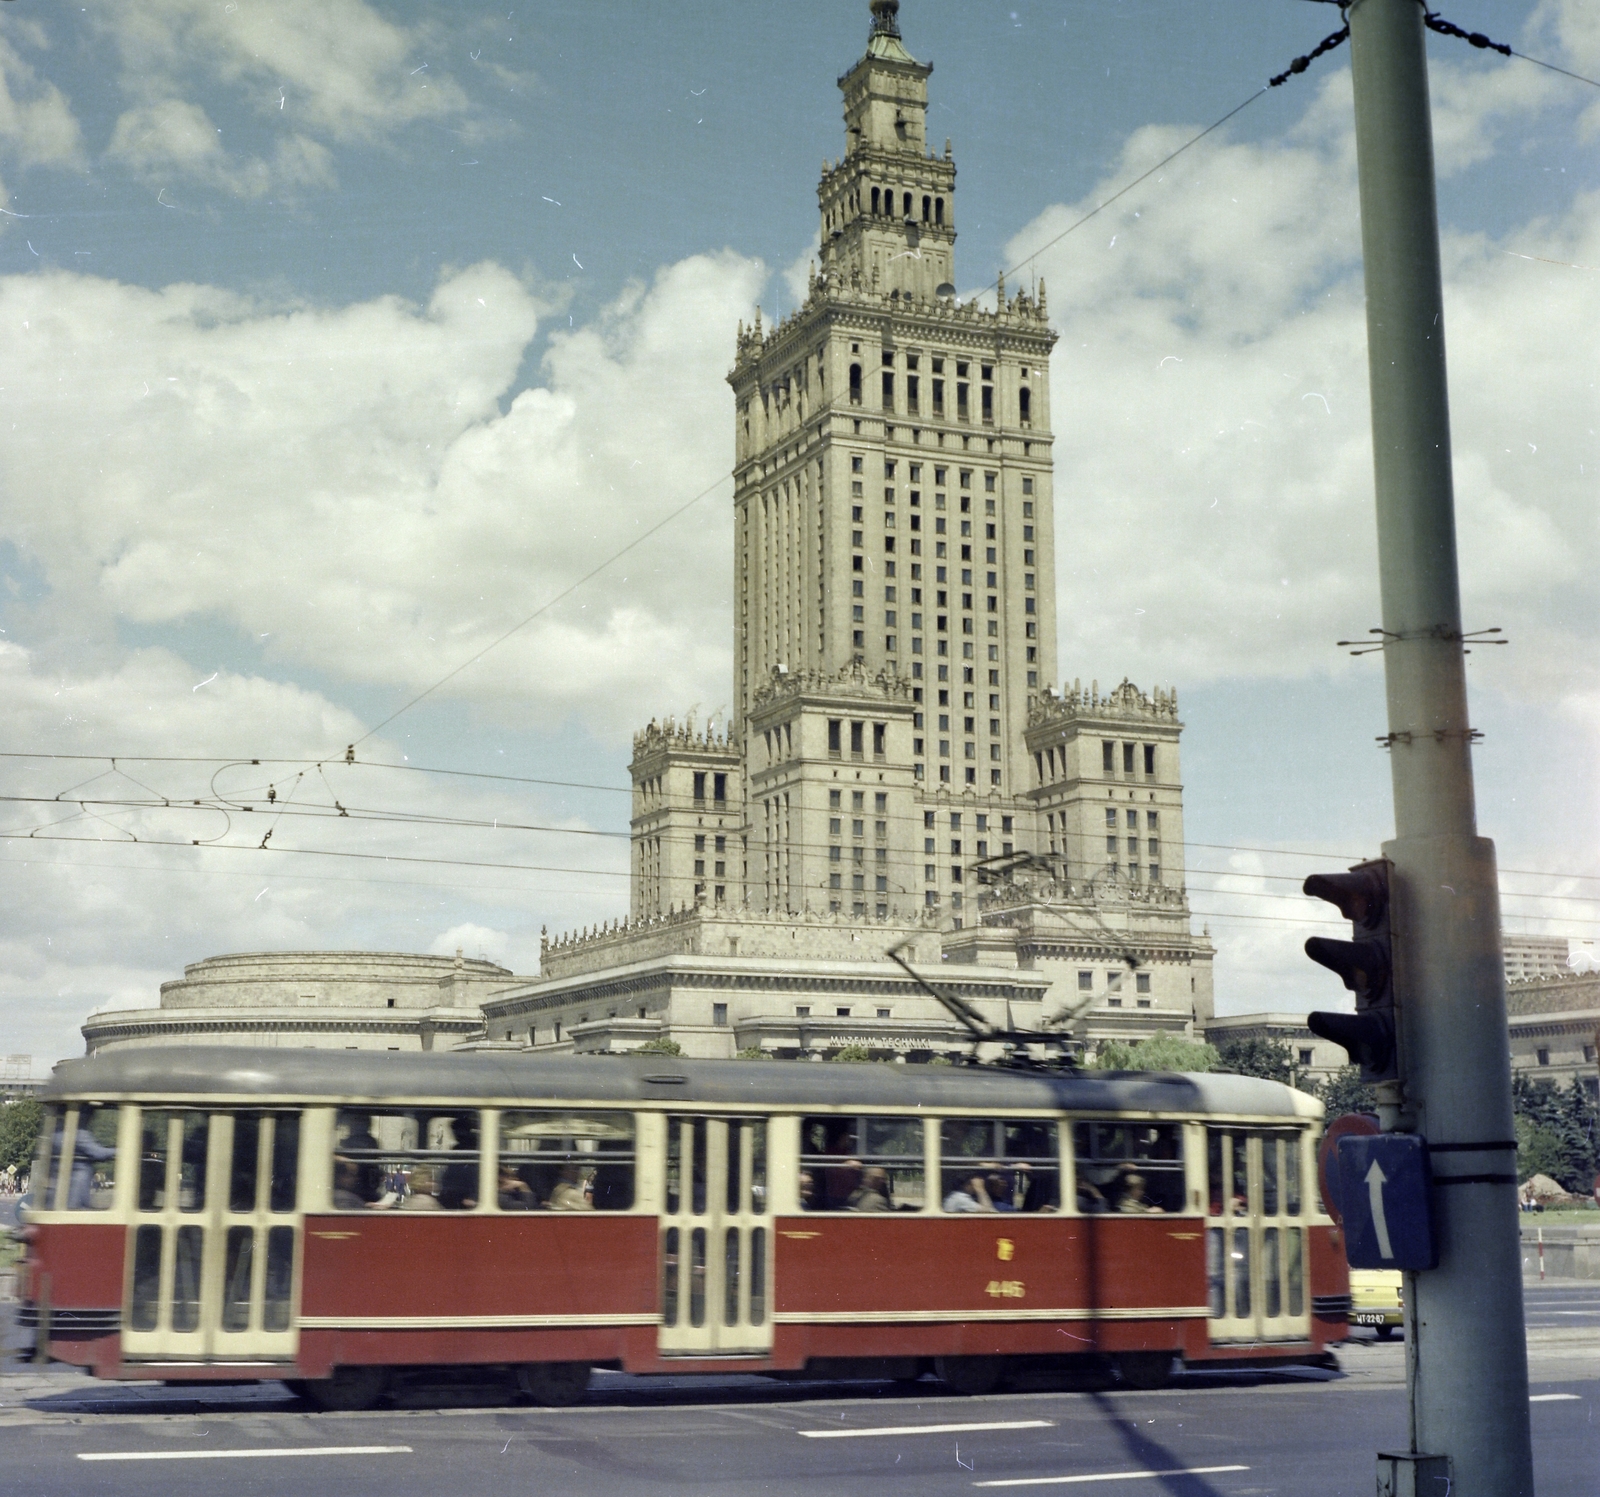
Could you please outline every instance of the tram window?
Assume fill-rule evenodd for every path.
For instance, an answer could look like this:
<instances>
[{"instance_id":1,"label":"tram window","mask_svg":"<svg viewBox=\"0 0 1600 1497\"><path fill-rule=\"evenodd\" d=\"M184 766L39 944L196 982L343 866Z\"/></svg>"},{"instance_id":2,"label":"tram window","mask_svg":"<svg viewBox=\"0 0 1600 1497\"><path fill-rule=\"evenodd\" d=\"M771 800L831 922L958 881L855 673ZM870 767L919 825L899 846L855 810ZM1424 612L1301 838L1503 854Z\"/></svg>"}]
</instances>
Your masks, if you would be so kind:
<instances>
[{"instance_id":1,"label":"tram window","mask_svg":"<svg viewBox=\"0 0 1600 1497\"><path fill-rule=\"evenodd\" d=\"M171 1208L174 1193L178 1211L197 1212L204 1208L210 1116L199 1112L146 1111L141 1118L139 1210L157 1211Z\"/></svg>"},{"instance_id":2,"label":"tram window","mask_svg":"<svg viewBox=\"0 0 1600 1497\"><path fill-rule=\"evenodd\" d=\"M299 1155L299 1114L290 1113L275 1115L269 1195L269 1209L275 1213L292 1211L295 1205Z\"/></svg>"},{"instance_id":3,"label":"tram window","mask_svg":"<svg viewBox=\"0 0 1600 1497\"><path fill-rule=\"evenodd\" d=\"M299 1115L295 1113L272 1114L238 1113L233 1118L233 1143L229 1182L229 1210L240 1215L256 1211L260 1190L260 1167L264 1133L270 1129L266 1203L274 1214L294 1210L298 1169Z\"/></svg>"},{"instance_id":4,"label":"tram window","mask_svg":"<svg viewBox=\"0 0 1600 1497\"><path fill-rule=\"evenodd\" d=\"M176 1232L175 1254L171 1314L171 1329L175 1332L193 1332L199 1325L200 1286L204 1232L200 1226L180 1226Z\"/></svg>"},{"instance_id":5,"label":"tram window","mask_svg":"<svg viewBox=\"0 0 1600 1497\"><path fill-rule=\"evenodd\" d=\"M118 1121L118 1107L86 1104L77 1109L70 1161L60 1158L65 1143L62 1136L53 1137L51 1146L63 1175L56 1200L58 1210L108 1210L113 1203ZM53 1126L57 1136L63 1132L59 1114Z\"/></svg>"},{"instance_id":6,"label":"tram window","mask_svg":"<svg viewBox=\"0 0 1600 1497\"><path fill-rule=\"evenodd\" d=\"M261 1122L260 1114L240 1114L234 1117L232 1156L230 1167L229 1210L235 1213L248 1213L254 1211L256 1202ZM244 1289L243 1302L248 1314L248 1284L250 1273L247 1248L240 1247ZM236 1232L230 1232L229 1238L227 1279L231 1287L233 1281ZM245 1329L245 1325L234 1326L228 1323L225 1314L224 1329Z\"/></svg>"},{"instance_id":7,"label":"tram window","mask_svg":"<svg viewBox=\"0 0 1600 1497\"><path fill-rule=\"evenodd\" d=\"M133 1331L154 1331L158 1323L162 1235L163 1229L158 1225L142 1225L136 1229L135 1239L130 1325Z\"/></svg>"},{"instance_id":8,"label":"tram window","mask_svg":"<svg viewBox=\"0 0 1600 1497\"><path fill-rule=\"evenodd\" d=\"M942 1201L945 1212L1055 1212L1060 1206L1058 1126L1052 1119L975 1119L945 1119L941 1124Z\"/></svg>"},{"instance_id":9,"label":"tram window","mask_svg":"<svg viewBox=\"0 0 1600 1497\"><path fill-rule=\"evenodd\" d=\"M729 1119L727 1125L726 1208L729 1214L738 1214L747 1209L754 1214L764 1213L766 1200L766 1124L764 1119L741 1120ZM748 1183L744 1178L744 1139L747 1133L750 1139L750 1166Z\"/></svg>"},{"instance_id":10,"label":"tram window","mask_svg":"<svg viewBox=\"0 0 1600 1497\"><path fill-rule=\"evenodd\" d=\"M1301 1134L1296 1131L1266 1132L1261 1134L1262 1163L1262 1211L1264 1215L1298 1216L1301 1212L1300 1159Z\"/></svg>"},{"instance_id":11,"label":"tram window","mask_svg":"<svg viewBox=\"0 0 1600 1497\"><path fill-rule=\"evenodd\" d=\"M662 1258L663 1272L662 1303L663 1321L666 1326L676 1326L678 1322L679 1292L678 1286L680 1241L680 1230L677 1226L666 1229Z\"/></svg>"},{"instance_id":12,"label":"tram window","mask_svg":"<svg viewBox=\"0 0 1600 1497\"><path fill-rule=\"evenodd\" d=\"M800 1203L803 1210L830 1211L923 1211L927 1195L923 1123L920 1118L849 1116L809 1116L801 1122Z\"/></svg>"},{"instance_id":13,"label":"tram window","mask_svg":"<svg viewBox=\"0 0 1600 1497\"><path fill-rule=\"evenodd\" d=\"M290 1296L292 1285L295 1231L290 1226L275 1226L267 1230L267 1250L263 1297L263 1330L271 1332L288 1330L290 1322Z\"/></svg>"},{"instance_id":14,"label":"tram window","mask_svg":"<svg viewBox=\"0 0 1600 1497\"><path fill-rule=\"evenodd\" d=\"M50 1192L53 1166L59 1151L64 1110L58 1106L50 1106L45 1109L38 1138L37 1150L32 1169L35 1200L40 1210L47 1210L54 1204Z\"/></svg>"},{"instance_id":15,"label":"tram window","mask_svg":"<svg viewBox=\"0 0 1600 1497\"><path fill-rule=\"evenodd\" d=\"M479 1116L475 1111L419 1109L402 1111L341 1110L335 1129L333 1205L337 1210L469 1210L479 1203Z\"/></svg>"},{"instance_id":16,"label":"tram window","mask_svg":"<svg viewBox=\"0 0 1600 1497\"><path fill-rule=\"evenodd\" d=\"M497 1204L501 1210L622 1211L632 1208L635 1188L635 1125L631 1112L507 1111L501 1117Z\"/></svg>"},{"instance_id":17,"label":"tram window","mask_svg":"<svg viewBox=\"0 0 1600 1497\"><path fill-rule=\"evenodd\" d=\"M222 1315L222 1330L240 1333L249 1329L254 1252L255 1230L249 1226L235 1226L228 1229L225 1242L224 1287ZM233 1210L252 1210L254 1203L253 1192L249 1204L242 1207L230 1205ZM236 1159L240 1129L236 1120Z\"/></svg>"},{"instance_id":18,"label":"tram window","mask_svg":"<svg viewBox=\"0 0 1600 1497\"><path fill-rule=\"evenodd\" d=\"M1180 1125L1174 1124L1083 1122L1074 1124L1074 1148L1076 1164L1078 1209L1086 1213L1152 1214L1184 1211L1186 1194Z\"/></svg>"}]
</instances>

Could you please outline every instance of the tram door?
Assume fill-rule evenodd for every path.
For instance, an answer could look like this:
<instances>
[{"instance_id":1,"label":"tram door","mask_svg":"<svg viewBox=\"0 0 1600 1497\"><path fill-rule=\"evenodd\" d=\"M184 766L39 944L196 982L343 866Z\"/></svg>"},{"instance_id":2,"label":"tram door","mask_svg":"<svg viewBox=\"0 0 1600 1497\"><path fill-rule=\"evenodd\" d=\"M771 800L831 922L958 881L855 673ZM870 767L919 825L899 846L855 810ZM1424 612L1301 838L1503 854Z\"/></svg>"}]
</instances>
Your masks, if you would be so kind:
<instances>
[{"instance_id":1,"label":"tram door","mask_svg":"<svg viewBox=\"0 0 1600 1497\"><path fill-rule=\"evenodd\" d=\"M660 1244L662 1323L658 1342L663 1355L762 1355L772 1347L769 1282L771 1239L767 1194L767 1120L669 1114Z\"/></svg>"},{"instance_id":2,"label":"tram door","mask_svg":"<svg viewBox=\"0 0 1600 1497\"><path fill-rule=\"evenodd\" d=\"M296 1349L293 1313L299 1235L300 1114L295 1111L146 1110L141 1114L123 1349L129 1359L258 1363L292 1359Z\"/></svg>"},{"instance_id":3,"label":"tram door","mask_svg":"<svg viewBox=\"0 0 1600 1497\"><path fill-rule=\"evenodd\" d=\"M1209 1314L1212 1341L1302 1339L1309 1334L1305 1239L1304 1132L1298 1129L1207 1128L1208 1215L1206 1236Z\"/></svg>"}]
</instances>

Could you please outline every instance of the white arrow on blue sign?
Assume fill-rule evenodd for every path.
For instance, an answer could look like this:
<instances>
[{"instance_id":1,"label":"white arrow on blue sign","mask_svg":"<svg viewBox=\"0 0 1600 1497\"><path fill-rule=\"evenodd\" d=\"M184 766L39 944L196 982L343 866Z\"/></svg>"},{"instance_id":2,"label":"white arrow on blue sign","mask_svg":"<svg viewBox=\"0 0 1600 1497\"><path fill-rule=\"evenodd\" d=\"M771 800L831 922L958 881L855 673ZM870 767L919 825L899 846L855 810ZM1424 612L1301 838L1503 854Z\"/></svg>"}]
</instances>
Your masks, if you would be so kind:
<instances>
[{"instance_id":1,"label":"white arrow on blue sign","mask_svg":"<svg viewBox=\"0 0 1600 1497\"><path fill-rule=\"evenodd\" d=\"M1347 1136L1338 1140L1339 1197L1344 1217L1345 1251L1350 1267L1425 1270L1438 1265L1431 1219L1431 1173L1425 1140L1416 1135L1390 1134Z\"/></svg>"}]
</instances>

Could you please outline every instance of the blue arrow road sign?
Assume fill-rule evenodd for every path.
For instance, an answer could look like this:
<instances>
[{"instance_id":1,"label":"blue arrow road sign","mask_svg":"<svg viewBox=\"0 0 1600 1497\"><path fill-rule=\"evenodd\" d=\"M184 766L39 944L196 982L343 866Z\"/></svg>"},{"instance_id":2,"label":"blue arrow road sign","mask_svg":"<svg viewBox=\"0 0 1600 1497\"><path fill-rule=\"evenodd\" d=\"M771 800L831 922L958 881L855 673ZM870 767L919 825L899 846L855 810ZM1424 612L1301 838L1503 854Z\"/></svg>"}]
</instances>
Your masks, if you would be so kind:
<instances>
[{"instance_id":1,"label":"blue arrow road sign","mask_svg":"<svg viewBox=\"0 0 1600 1497\"><path fill-rule=\"evenodd\" d=\"M1431 1176L1426 1141L1416 1135L1390 1133L1366 1136L1345 1136L1338 1140L1339 1199L1343 1214L1346 1255L1351 1268L1425 1270L1438 1265L1431 1220Z\"/></svg>"}]
</instances>

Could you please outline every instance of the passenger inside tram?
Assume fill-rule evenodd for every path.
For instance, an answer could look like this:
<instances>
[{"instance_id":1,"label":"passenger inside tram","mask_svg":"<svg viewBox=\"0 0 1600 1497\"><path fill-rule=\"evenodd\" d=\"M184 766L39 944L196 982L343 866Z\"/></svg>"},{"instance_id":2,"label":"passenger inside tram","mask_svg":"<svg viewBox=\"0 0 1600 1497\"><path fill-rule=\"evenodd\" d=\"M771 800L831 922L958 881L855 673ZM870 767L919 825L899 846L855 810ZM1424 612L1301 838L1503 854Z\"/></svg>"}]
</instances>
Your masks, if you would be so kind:
<instances>
[{"instance_id":1,"label":"passenger inside tram","mask_svg":"<svg viewBox=\"0 0 1600 1497\"><path fill-rule=\"evenodd\" d=\"M467 1114L450 1120L448 1147L469 1153L470 1157L458 1162L446 1162L440 1176L439 1201L444 1210L469 1210L477 1206L479 1165L479 1124L475 1115Z\"/></svg>"},{"instance_id":2,"label":"passenger inside tram","mask_svg":"<svg viewBox=\"0 0 1600 1497\"><path fill-rule=\"evenodd\" d=\"M883 1168L875 1166L864 1170L861 1176L860 1184L852 1191L847 1199L846 1209L850 1211L865 1212L888 1211L892 1209L889 1193L890 1185L888 1173ZM858 1162L851 1161L857 1169L861 1168Z\"/></svg>"},{"instance_id":3,"label":"passenger inside tram","mask_svg":"<svg viewBox=\"0 0 1600 1497\"><path fill-rule=\"evenodd\" d=\"M361 1193L361 1168L354 1161L336 1156L334 1170L334 1184L332 1202L335 1209L348 1210L365 1209L369 1202Z\"/></svg>"},{"instance_id":4,"label":"passenger inside tram","mask_svg":"<svg viewBox=\"0 0 1600 1497\"><path fill-rule=\"evenodd\" d=\"M956 1179L955 1187L947 1193L943 1203L943 1211L956 1214L994 1212L996 1207L989 1193L987 1176L981 1172L964 1173Z\"/></svg>"},{"instance_id":5,"label":"passenger inside tram","mask_svg":"<svg viewBox=\"0 0 1600 1497\"><path fill-rule=\"evenodd\" d=\"M93 1195L109 1197L109 1171L97 1171L96 1166L115 1159L116 1149L95 1139L87 1118L80 1118L75 1134L65 1207L69 1210L86 1210L91 1208ZM64 1119L57 1124L53 1150L55 1157L60 1158L63 1150Z\"/></svg>"},{"instance_id":6,"label":"passenger inside tram","mask_svg":"<svg viewBox=\"0 0 1600 1497\"><path fill-rule=\"evenodd\" d=\"M407 1182L407 1192L399 1202L398 1209L405 1211L438 1211L446 1209L439 1197L439 1180L440 1172L431 1166L425 1165L412 1169Z\"/></svg>"},{"instance_id":7,"label":"passenger inside tram","mask_svg":"<svg viewBox=\"0 0 1600 1497\"><path fill-rule=\"evenodd\" d=\"M1132 1214L1163 1214L1164 1208L1150 1200L1145 1193L1146 1185L1145 1176L1130 1170L1121 1175L1121 1190L1115 1208L1119 1213Z\"/></svg>"},{"instance_id":8,"label":"passenger inside tram","mask_svg":"<svg viewBox=\"0 0 1600 1497\"><path fill-rule=\"evenodd\" d=\"M586 1171L577 1163L569 1162L561 1166L557 1182L547 1204L547 1209L554 1211L589 1211L594 1209L593 1195L594 1183L594 1171Z\"/></svg>"},{"instance_id":9,"label":"passenger inside tram","mask_svg":"<svg viewBox=\"0 0 1600 1497\"><path fill-rule=\"evenodd\" d=\"M528 1211L537 1209L538 1203L532 1190L511 1165L500 1166L497 1190L497 1200L500 1209L510 1211Z\"/></svg>"}]
</instances>

